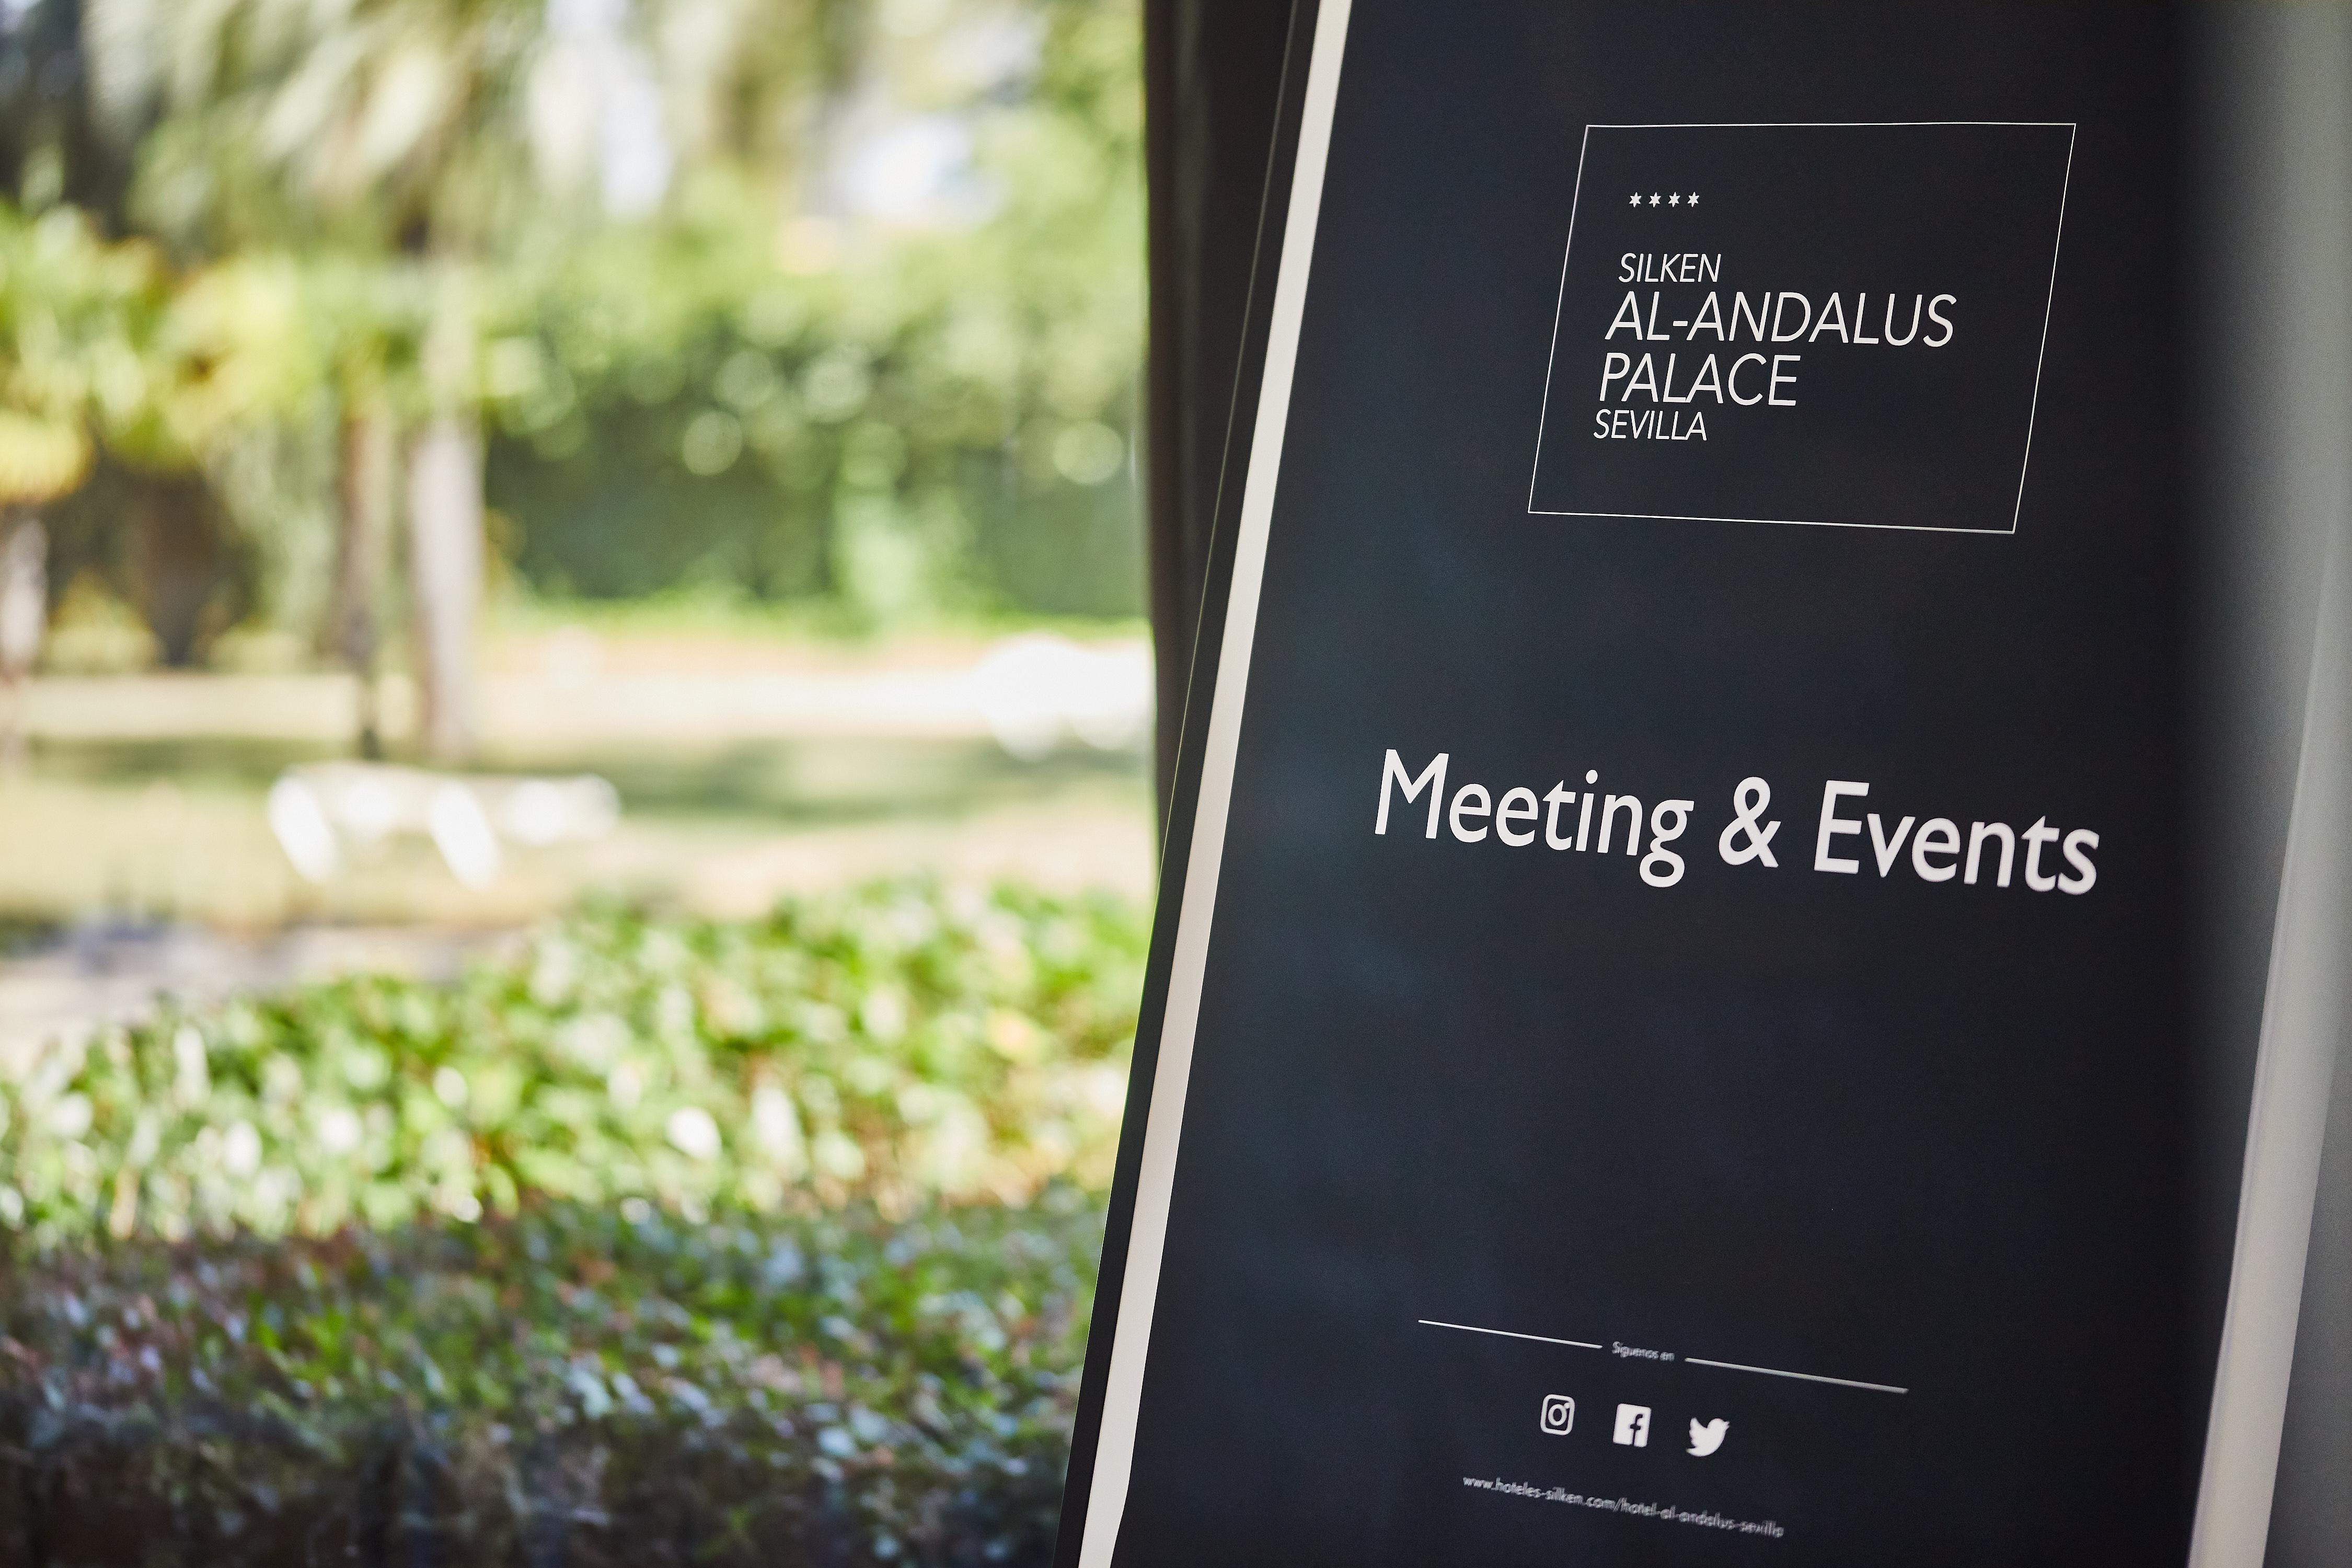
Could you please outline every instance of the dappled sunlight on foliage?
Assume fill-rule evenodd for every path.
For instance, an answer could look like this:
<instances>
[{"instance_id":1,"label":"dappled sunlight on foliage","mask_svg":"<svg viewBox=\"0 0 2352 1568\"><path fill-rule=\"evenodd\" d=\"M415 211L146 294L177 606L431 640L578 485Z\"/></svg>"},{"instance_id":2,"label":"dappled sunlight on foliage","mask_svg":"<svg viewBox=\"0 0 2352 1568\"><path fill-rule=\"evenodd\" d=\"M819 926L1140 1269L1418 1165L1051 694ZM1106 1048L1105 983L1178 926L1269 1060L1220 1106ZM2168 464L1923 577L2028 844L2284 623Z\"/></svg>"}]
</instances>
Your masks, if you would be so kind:
<instances>
[{"instance_id":1,"label":"dappled sunlight on foliage","mask_svg":"<svg viewBox=\"0 0 2352 1568\"><path fill-rule=\"evenodd\" d=\"M753 923L645 918L618 910L592 910L541 930L518 954L444 988L383 978L346 979L105 1033L80 1049L54 1051L22 1081L0 1085L0 1226L45 1243L94 1236L330 1233L353 1222L393 1227L434 1214L468 1220L551 1198L695 1216L726 1205L766 1214L868 1199L897 1214L932 1199L1021 1201L1057 1179L1101 1191L1109 1178L1139 988L1144 932L1139 914L1123 902L901 883L793 901Z\"/></svg>"}]
</instances>

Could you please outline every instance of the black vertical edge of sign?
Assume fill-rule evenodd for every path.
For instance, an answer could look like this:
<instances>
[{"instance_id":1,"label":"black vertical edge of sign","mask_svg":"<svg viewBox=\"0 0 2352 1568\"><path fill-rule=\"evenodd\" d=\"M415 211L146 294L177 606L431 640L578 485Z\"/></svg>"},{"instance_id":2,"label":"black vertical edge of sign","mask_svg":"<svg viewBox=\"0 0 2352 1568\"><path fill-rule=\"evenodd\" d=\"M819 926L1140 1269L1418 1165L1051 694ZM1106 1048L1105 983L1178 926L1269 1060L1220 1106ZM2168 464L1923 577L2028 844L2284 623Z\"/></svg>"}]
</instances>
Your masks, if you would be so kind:
<instances>
[{"instance_id":1,"label":"black vertical edge of sign","mask_svg":"<svg viewBox=\"0 0 2352 1568\"><path fill-rule=\"evenodd\" d=\"M1261 205L1244 332L1217 489L1213 534L1179 740L1177 769L1164 826L1153 925L1126 1100L1054 1555L1054 1568L1076 1568L1094 1476L1106 1387L1129 1248L1143 1148L1168 996L1175 939L1203 772L1209 706L1215 686L1243 498L1269 336L1271 308L1300 132L1305 86L1319 0L1292 0L1280 98Z\"/></svg>"}]
</instances>

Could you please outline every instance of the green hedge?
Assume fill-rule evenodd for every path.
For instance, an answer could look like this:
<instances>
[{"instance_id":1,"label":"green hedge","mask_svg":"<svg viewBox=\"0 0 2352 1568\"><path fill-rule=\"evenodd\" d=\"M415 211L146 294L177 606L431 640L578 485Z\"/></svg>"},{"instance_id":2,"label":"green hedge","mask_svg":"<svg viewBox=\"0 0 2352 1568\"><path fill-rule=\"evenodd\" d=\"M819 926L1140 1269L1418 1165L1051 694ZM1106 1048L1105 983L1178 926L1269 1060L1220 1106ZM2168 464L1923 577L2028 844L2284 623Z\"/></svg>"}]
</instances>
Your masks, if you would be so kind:
<instances>
[{"instance_id":1,"label":"green hedge","mask_svg":"<svg viewBox=\"0 0 2352 1568\"><path fill-rule=\"evenodd\" d=\"M725 923L596 910L554 924L449 986L364 977L162 1018L49 1055L25 1081L0 1086L0 1563L461 1565L999 1563L1042 1562L1050 1547L1146 937L1128 905L902 883L791 902L761 922Z\"/></svg>"},{"instance_id":2,"label":"green hedge","mask_svg":"<svg viewBox=\"0 0 2352 1568\"><path fill-rule=\"evenodd\" d=\"M330 1235L354 1222L384 1231L435 1215L466 1221L518 1211L534 1197L694 1217L722 1208L774 1215L865 1199L900 1215L936 1199L1021 1203L1055 1180L1100 1191L1113 1155L1147 933L1137 911L1123 903L900 883L791 902L761 922L717 922L595 910L542 930L514 955L445 987L365 977L163 1018L50 1055L24 1082L0 1084L0 1226L42 1246L104 1236Z\"/></svg>"},{"instance_id":3,"label":"green hedge","mask_svg":"<svg viewBox=\"0 0 2352 1568\"><path fill-rule=\"evenodd\" d=\"M1052 1187L1025 1211L967 1205L889 1223L868 1212L679 1220L552 1204L474 1226L437 1219L387 1234L114 1244L20 1254L0 1279L0 1562L55 1568L184 1563L474 1565L730 1564L1042 1563L1049 1552L1097 1254L1099 1209L1072 1188Z\"/></svg>"}]
</instances>

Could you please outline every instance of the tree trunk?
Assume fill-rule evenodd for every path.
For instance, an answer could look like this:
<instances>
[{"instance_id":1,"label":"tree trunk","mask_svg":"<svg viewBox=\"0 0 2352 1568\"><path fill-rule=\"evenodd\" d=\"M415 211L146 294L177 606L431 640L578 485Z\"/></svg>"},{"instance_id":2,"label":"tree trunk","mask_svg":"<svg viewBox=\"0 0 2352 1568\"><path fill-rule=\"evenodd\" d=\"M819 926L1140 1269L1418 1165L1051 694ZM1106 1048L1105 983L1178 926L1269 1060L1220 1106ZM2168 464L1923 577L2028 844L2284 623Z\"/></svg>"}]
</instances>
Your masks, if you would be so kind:
<instances>
[{"instance_id":1,"label":"tree trunk","mask_svg":"<svg viewBox=\"0 0 2352 1568\"><path fill-rule=\"evenodd\" d=\"M163 663L174 669L197 664L211 637L236 618L235 563L228 532L215 495L200 477L186 474L155 477L134 473L129 476L129 573L134 604L154 636Z\"/></svg>"},{"instance_id":2,"label":"tree trunk","mask_svg":"<svg viewBox=\"0 0 2352 1568\"><path fill-rule=\"evenodd\" d=\"M421 707L420 738L425 753L438 763L450 763L470 761L478 742L473 660L484 574L483 456L478 431L472 421L451 413L433 416L412 437L409 448L408 505L416 674Z\"/></svg>"},{"instance_id":3,"label":"tree trunk","mask_svg":"<svg viewBox=\"0 0 2352 1568\"><path fill-rule=\"evenodd\" d=\"M23 721L24 685L37 658L47 628L47 533L39 519L17 505L0 506L0 773L16 773L25 765L26 745Z\"/></svg>"},{"instance_id":4,"label":"tree trunk","mask_svg":"<svg viewBox=\"0 0 2352 1568\"><path fill-rule=\"evenodd\" d=\"M382 637L381 609L396 488L398 433L390 409L377 399L354 399L346 408L341 434L340 508L332 592L325 638L330 652L352 672L356 682L358 745L361 755L373 761L383 753L376 679Z\"/></svg>"}]
</instances>

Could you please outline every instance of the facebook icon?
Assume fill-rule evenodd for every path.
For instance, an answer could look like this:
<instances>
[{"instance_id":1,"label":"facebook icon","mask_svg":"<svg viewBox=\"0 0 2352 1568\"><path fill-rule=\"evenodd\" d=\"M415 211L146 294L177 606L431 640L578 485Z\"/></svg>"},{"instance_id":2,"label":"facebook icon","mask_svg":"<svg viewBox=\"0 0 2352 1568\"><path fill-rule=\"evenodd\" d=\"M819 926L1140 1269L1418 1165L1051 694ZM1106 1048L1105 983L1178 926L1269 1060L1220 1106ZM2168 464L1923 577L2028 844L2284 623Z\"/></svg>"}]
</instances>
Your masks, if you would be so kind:
<instances>
[{"instance_id":1,"label":"facebook icon","mask_svg":"<svg viewBox=\"0 0 2352 1568\"><path fill-rule=\"evenodd\" d=\"M1650 1432L1652 1412L1649 1407L1621 1403L1617 1407L1613 1435L1614 1444L1640 1447L1646 1447Z\"/></svg>"}]
</instances>

